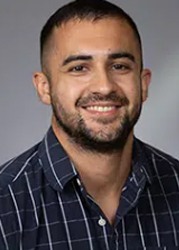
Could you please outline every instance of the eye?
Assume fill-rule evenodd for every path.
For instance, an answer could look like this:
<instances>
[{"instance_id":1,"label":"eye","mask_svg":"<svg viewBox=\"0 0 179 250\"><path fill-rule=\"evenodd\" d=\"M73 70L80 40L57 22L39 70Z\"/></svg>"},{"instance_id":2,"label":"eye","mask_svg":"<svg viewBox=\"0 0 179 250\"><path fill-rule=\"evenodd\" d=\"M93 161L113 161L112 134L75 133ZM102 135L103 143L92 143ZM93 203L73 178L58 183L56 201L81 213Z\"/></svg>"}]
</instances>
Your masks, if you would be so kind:
<instances>
[{"instance_id":1,"label":"eye","mask_svg":"<svg viewBox=\"0 0 179 250\"><path fill-rule=\"evenodd\" d=\"M130 67L126 65L122 64L113 64L112 67L113 70L118 70L125 71L130 69Z\"/></svg>"},{"instance_id":2,"label":"eye","mask_svg":"<svg viewBox=\"0 0 179 250\"><path fill-rule=\"evenodd\" d=\"M86 70L86 68L85 67L81 65L78 65L73 67L69 70L72 72L82 72Z\"/></svg>"}]
</instances>

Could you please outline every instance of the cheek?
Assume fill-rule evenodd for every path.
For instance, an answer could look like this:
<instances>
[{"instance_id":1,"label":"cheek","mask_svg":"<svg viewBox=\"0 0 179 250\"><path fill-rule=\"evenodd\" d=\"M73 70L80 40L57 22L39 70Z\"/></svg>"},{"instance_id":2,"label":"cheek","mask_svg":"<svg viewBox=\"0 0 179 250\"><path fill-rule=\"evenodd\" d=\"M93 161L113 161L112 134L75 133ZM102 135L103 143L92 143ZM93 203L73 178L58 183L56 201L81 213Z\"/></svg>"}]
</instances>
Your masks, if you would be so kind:
<instances>
[{"instance_id":1,"label":"cheek","mask_svg":"<svg viewBox=\"0 0 179 250\"><path fill-rule=\"evenodd\" d=\"M130 84L124 88L124 93L125 91L126 95L130 102L136 102L141 99L141 91L140 84L134 83L135 84Z\"/></svg>"},{"instance_id":2,"label":"cheek","mask_svg":"<svg viewBox=\"0 0 179 250\"><path fill-rule=\"evenodd\" d=\"M64 81L59 81L58 84L57 84L53 87L51 91L52 97L52 98L58 106L58 104L59 104L65 108L69 109L74 107L76 102L81 96L82 90L76 85L78 84L73 84L72 82Z\"/></svg>"},{"instance_id":3,"label":"cheek","mask_svg":"<svg viewBox=\"0 0 179 250\"><path fill-rule=\"evenodd\" d=\"M130 84L129 85L125 87L124 91L127 98L128 98L129 104L129 108L131 112L135 112L135 108L137 110L140 108L142 99L141 98L141 87L139 82L134 82L136 83Z\"/></svg>"}]
</instances>

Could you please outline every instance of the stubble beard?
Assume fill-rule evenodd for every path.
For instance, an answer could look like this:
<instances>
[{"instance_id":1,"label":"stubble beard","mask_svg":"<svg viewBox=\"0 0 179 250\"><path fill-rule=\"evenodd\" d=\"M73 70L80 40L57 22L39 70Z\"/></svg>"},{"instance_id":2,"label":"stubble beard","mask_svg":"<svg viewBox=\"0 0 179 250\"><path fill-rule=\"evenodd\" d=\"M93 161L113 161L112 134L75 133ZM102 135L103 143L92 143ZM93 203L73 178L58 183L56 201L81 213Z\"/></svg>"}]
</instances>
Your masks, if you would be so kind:
<instances>
[{"instance_id":1,"label":"stubble beard","mask_svg":"<svg viewBox=\"0 0 179 250\"><path fill-rule=\"evenodd\" d=\"M56 97L51 98L52 102L52 108L54 116L57 122L59 128L63 130L66 134L71 142L75 144L82 149L96 153L109 154L116 152L123 149L129 135L137 121L140 115L141 111L141 103L136 112L134 116L131 121L128 113L126 108L121 117L117 118L119 121L119 126L115 129L111 129L111 132L105 132L105 129L101 129L96 132L91 128L90 129L86 122L83 118L80 113L74 114L68 112L64 109L63 105L56 100ZM105 124L107 127L109 122L105 119L99 118L97 122L102 124L103 128Z\"/></svg>"}]
</instances>

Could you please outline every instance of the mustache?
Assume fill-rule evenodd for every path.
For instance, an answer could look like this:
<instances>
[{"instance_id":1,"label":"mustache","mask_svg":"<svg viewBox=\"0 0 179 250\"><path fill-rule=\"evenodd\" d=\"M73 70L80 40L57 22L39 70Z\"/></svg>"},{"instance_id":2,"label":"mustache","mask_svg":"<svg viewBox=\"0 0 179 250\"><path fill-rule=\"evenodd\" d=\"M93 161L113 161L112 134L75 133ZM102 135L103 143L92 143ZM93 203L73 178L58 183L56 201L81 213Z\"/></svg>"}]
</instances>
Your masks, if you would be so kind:
<instances>
[{"instance_id":1,"label":"mustache","mask_svg":"<svg viewBox=\"0 0 179 250\"><path fill-rule=\"evenodd\" d=\"M79 107L87 105L93 103L95 104L95 102L114 102L115 104L120 106L127 105L129 104L129 100L125 96L121 96L114 92L112 92L107 95L103 95L99 93L93 93L88 95L88 96L80 98L76 101L76 106Z\"/></svg>"}]
</instances>

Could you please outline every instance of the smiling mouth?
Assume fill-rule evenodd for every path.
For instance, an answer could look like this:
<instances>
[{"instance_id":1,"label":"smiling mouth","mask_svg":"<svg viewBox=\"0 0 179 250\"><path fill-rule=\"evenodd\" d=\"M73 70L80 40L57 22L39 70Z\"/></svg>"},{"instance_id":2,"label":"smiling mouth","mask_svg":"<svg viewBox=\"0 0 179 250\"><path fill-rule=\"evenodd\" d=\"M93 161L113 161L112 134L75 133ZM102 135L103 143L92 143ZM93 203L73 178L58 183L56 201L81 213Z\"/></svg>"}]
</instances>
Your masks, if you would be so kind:
<instances>
[{"instance_id":1,"label":"smiling mouth","mask_svg":"<svg viewBox=\"0 0 179 250\"><path fill-rule=\"evenodd\" d=\"M115 103L97 103L99 104L95 103L94 104L90 103L92 104L85 105L81 107L92 114L101 114L112 115L116 114L116 111L123 106L121 105L123 104Z\"/></svg>"},{"instance_id":2,"label":"smiling mouth","mask_svg":"<svg viewBox=\"0 0 179 250\"><path fill-rule=\"evenodd\" d=\"M124 96L120 96L116 94L118 93L113 92L105 96L98 94L99 93L89 95L89 96L78 99L76 103L77 108L82 108L92 114L97 114L115 115L119 109L129 104L128 99Z\"/></svg>"},{"instance_id":3,"label":"smiling mouth","mask_svg":"<svg viewBox=\"0 0 179 250\"><path fill-rule=\"evenodd\" d=\"M91 106L84 108L90 111L104 112L108 112L112 111L116 109L116 106Z\"/></svg>"}]
</instances>

